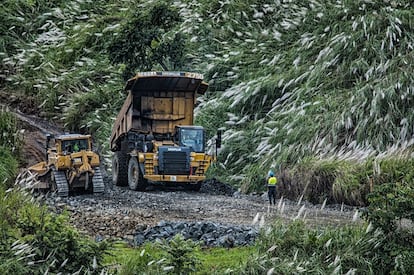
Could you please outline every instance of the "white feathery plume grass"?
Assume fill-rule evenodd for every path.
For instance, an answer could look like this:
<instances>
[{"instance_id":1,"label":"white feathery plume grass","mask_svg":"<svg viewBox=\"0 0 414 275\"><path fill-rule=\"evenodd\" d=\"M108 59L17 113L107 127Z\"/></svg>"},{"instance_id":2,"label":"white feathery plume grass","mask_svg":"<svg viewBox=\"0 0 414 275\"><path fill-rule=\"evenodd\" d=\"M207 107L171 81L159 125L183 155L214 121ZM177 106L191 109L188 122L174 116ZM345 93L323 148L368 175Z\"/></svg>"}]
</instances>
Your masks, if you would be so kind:
<instances>
[{"instance_id":1,"label":"white feathery plume grass","mask_svg":"<svg viewBox=\"0 0 414 275\"><path fill-rule=\"evenodd\" d=\"M356 222L358 220L359 216L359 212L360 211L356 210L353 216L352 221L352 222Z\"/></svg>"},{"instance_id":2,"label":"white feathery plume grass","mask_svg":"<svg viewBox=\"0 0 414 275\"><path fill-rule=\"evenodd\" d=\"M280 214L283 214L285 209L285 202L283 202L281 207L280 210Z\"/></svg>"},{"instance_id":3,"label":"white feathery plume grass","mask_svg":"<svg viewBox=\"0 0 414 275\"><path fill-rule=\"evenodd\" d=\"M298 202L297 203L298 207L300 205L303 199L304 195L303 193L299 198Z\"/></svg>"},{"instance_id":4,"label":"white feathery plume grass","mask_svg":"<svg viewBox=\"0 0 414 275\"><path fill-rule=\"evenodd\" d=\"M174 266L167 266L163 268L163 271L167 271L166 272L170 271L174 269Z\"/></svg>"},{"instance_id":5,"label":"white feathery plume grass","mask_svg":"<svg viewBox=\"0 0 414 275\"><path fill-rule=\"evenodd\" d=\"M357 273L357 269L356 268L352 268L348 270L345 274L346 275L352 275L357 274L356 271Z\"/></svg>"},{"instance_id":6,"label":"white feathery plume grass","mask_svg":"<svg viewBox=\"0 0 414 275\"><path fill-rule=\"evenodd\" d=\"M271 252L275 250L277 247L277 245L274 245L270 247L267 251L267 252Z\"/></svg>"},{"instance_id":7,"label":"white feathery plume grass","mask_svg":"<svg viewBox=\"0 0 414 275\"><path fill-rule=\"evenodd\" d=\"M367 233L371 232L374 228L371 222L370 222L367 227L365 231L365 233Z\"/></svg>"},{"instance_id":8,"label":"white feathery plume grass","mask_svg":"<svg viewBox=\"0 0 414 275\"><path fill-rule=\"evenodd\" d=\"M259 228L263 228L263 227L265 224L265 220L264 215L262 215L259 223Z\"/></svg>"},{"instance_id":9,"label":"white feathery plume grass","mask_svg":"<svg viewBox=\"0 0 414 275\"><path fill-rule=\"evenodd\" d=\"M325 200L324 200L320 210L323 210L325 208L327 201L326 197Z\"/></svg>"},{"instance_id":10,"label":"white feathery plume grass","mask_svg":"<svg viewBox=\"0 0 414 275\"><path fill-rule=\"evenodd\" d=\"M92 266L92 267L95 271L98 267L98 265L96 257L94 255Z\"/></svg>"},{"instance_id":11,"label":"white feathery plume grass","mask_svg":"<svg viewBox=\"0 0 414 275\"><path fill-rule=\"evenodd\" d=\"M256 214L252 222L252 225L254 225L258 223L260 217L260 213L256 213Z\"/></svg>"},{"instance_id":12,"label":"white feathery plume grass","mask_svg":"<svg viewBox=\"0 0 414 275\"><path fill-rule=\"evenodd\" d=\"M279 209L277 210L280 210L282 206L283 202L283 196L281 196L280 200L279 200L277 208Z\"/></svg>"},{"instance_id":13,"label":"white feathery plume grass","mask_svg":"<svg viewBox=\"0 0 414 275\"><path fill-rule=\"evenodd\" d=\"M295 220L299 219L304 211L305 211L305 205L301 205L303 206L299 209L297 216L293 219Z\"/></svg>"},{"instance_id":14,"label":"white feathery plume grass","mask_svg":"<svg viewBox=\"0 0 414 275\"><path fill-rule=\"evenodd\" d=\"M328 248L330 245L332 241L332 238L331 238L325 243L324 247Z\"/></svg>"},{"instance_id":15,"label":"white feathery plume grass","mask_svg":"<svg viewBox=\"0 0 414 275\"><path fill-rule=\"evenodd\" d=\"M298 253L299 252L298 249L296 249L293 259L294 262L297 261Z\"/></svg>"}]
</instances>

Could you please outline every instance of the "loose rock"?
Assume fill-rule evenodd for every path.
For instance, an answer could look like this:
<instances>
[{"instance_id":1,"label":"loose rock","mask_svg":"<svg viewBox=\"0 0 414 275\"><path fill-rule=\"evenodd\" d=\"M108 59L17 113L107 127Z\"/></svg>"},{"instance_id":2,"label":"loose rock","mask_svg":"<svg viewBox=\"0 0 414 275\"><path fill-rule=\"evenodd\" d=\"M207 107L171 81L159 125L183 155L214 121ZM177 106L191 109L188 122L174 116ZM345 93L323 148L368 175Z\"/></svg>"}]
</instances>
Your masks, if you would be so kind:
<instances>
[{"instance_id":1,"label":"loose rock","mask_svg":"<svg viewBox=\"0 0 414 275\"><path fill-rule=\"evenodd\" d=\"M137 230L134 237L134 245L138 246L143 244L146 241L153 241L159 239L172 239L175 235L180 234L186 239L190 239L201 243L201 245L210 247L213 246L218 246L230 248L231 247L249 245L253 243L259 232L257 228L249 226L245 226L225 225L212 222L180 222L160 221L156 226L142 230Z\"/></svg>"}]
</instances>

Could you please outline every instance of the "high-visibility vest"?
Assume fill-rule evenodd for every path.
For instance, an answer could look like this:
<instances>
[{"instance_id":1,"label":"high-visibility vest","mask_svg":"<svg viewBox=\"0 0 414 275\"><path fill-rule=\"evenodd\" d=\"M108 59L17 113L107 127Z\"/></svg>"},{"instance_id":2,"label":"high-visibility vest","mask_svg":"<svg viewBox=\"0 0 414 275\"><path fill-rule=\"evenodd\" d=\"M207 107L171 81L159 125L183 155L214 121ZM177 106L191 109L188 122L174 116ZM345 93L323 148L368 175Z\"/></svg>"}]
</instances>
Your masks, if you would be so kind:
<instances>
[{"instance_id":1,"label":"high-visibility vest","mask_svg":"<svg viewBox=\"0 0 414 275\"><path fill-rule=\"evenodd\" d=\"M275 186L277 182L277 178L273 176L274 177L270 177L268 180L268 185L269 187L273 187Z\"/></svg>"}]
</instances>

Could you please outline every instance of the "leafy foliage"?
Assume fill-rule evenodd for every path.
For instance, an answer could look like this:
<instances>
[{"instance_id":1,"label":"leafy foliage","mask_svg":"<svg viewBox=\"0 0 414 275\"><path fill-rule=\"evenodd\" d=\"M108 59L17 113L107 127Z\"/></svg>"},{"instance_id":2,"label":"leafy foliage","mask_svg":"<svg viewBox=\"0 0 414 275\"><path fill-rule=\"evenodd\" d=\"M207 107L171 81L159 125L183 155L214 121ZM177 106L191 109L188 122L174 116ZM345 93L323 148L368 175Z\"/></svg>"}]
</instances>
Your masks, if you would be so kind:
<instances>
[{"instance_id":1,"label":"leafy foliage","mask_svg":"<svg viewBox=\"0 0 414 275\"><path fill-rule=\"evenodd\" d=\"M372 158L359 162L335 159L313 159L307 158L300 162L292 169L284 167L276 173L279 179L278 190L279 195L296 201L301 195L306 200L316 204L320 204L324 202L337 204L344 203L350 205L366 206L370 204L368 196L376 187L391 183L404 189L404 187L411 186L414 181L413 173L414 161L404 154L403 155Z\"/></svg>"},{"instance_id":2,"label":"leafy foliage","mask_svg":"<svg viewBox=\"0 0 414 275\"><path fill-rule=\"evenodd\" d=\"M110 58L112 62L125 64L124 78L127 79L133 76L136 70L150 70L155 69L158 65L163 70L181 69L184 64L184 56L185 40L182 34L178 33L171 35L171 31L181 21L178 13L174 6L167 5L166 3L157 3L152 6L142 10L138 7L136 8L137 12L131 16L131 20L127 22L120 31L120 34L114 38L111 44L108 48Z\"/></svg>"},{"instance_id":3,"label":"leafy foliage","mask_svg":"<svg viewBox=\"0 0 414 275\"><path fill-rule=\"evenodd\" d=\"M0 202L0 216L2 217L0 225L1 238L0 245L0 270L3 273L21 271L19 274L29 273L38 274L43 274L46 272L59 273L57 272L69 273L80 272L84 274L91 272L100 270L103 257L108 248L107 242L96 243L81 235L68 224L68 217L65 215L57 215L52 213L44 206L40 206L37 202L33 202L31 195L17 189L5 192L0 187L0 194L3 199Z\"/></svg>"},{"instance_id":4,"label":"leafy foliage","mask_svg":"<svg viewBox=\"0 0 414 275\"><path fill-rule=\"evenodd\" d=\"M163 249L165 253L166 265L171 266L174 274L189 274L196 271L198 266L200 262L199 258L194 254L199 248L199 244L191 240L185 240L183 236L177 233L172 239L168 241L165 240L159 244L162 250Z\"/></svg>"},{"instance_id":5,"label":"leafy foliage","mask_svg":"<svg viewBox=\"0 0 414 275\"><path fill-rule=\"evenodd\" d=\"M201 263L197 252L199 249L199 245L195 242L191 240L185 240L179 233L170 240L162 240L155 244L147 243L140 252L128 258L119 273L122 274L191 274L196 272Z\"/></svg>"},{"instance_id":6,"label":"leafy foliage","mask_svg":"<svg viewBox=\"0 0 414 275\"><path fill-rule=\"evenodd\" d=\"M368 195L369 205L365 214L368 220L375 226L382 229L386 233L392 233L399 229L399 227L404 221L409 224L414 223L414 189L411 183L388 183L376 186L374 192Z\"/></svg>"},{"instance_id":7,"label":"leafy foliage","mask_svg":"<svg viewBox=\"0 0 414 275\"><path fill-rule=\"evenodd\" d=\"M262 186L261 178L268 169L281 164L292 171L305 159L329 159L335 164L342 161L368 163L374 157L392 157L411 150L413 131L413 91L412 18L413 8L410 1L296 1L189 1L185 0L166 3L123 1L121 7L117 1L29 1L24 2L7 0L1 13L5 23L1 29L4 48L0 48L2 77L0 82L9 91L14 91L26 101L33 101L29 108L42 110L46 117L61 120L68 130L96 133L98 143L102 149L106 150L113 119L121 107L123 98L121 93L123 78L132 76L135 70L168 69L199 71L204 73L210 85L210 92L201 100L196 112L196 121L207 128L208 137L212 138L217 128L225 129L223 145L219 158L222 164L213 166L210 175L218 175L219 180L233 183L245 191L260 190ZM332 194L326 194L336 200L345 197L347 201L365 202L364 195L356 193L361 186L361 193L365 191L366 178L353 176L351 181L332 169ZM318 178L317 173L308 178Z\"/></svg>"},{"instance_id":8,"label":"leafy foliage","mask_svg":"<svg viewBox=\"0 0 414 275\"><path fill-rule=\"evenodd\" d=\"M211 3L200 18L195 16L187 25L201 23L191 28L210 26L213 36L199 36L200 50L204 50L204 42L208 43L210 52L206 61L214 64L208 72L212 89L226 90L217 94L219 106L232 115L226 124L227 131L238 134L225 136L225 144L230 148L222 153L226 156L233 154L232 158L245 158L244 152L235 156L238 151L236 139L244 135L255 148L248 156L255 158L237 167L226 166L225 178L229 179L243 167L245 171L254 171L245 168L260 163L263 171L276 164L281 163L294 165L300 159L307 156L368 157L392 145L405 147L412 135L411 114L407 102L413 100L407 91L412 91L412 76L408 67L411 61L412 32L408 31L411 23L407 15L413 10L406 0L396 3L382 2L374 4L348 1L323 1L264 2L251 1L240 3ZM251 138L252 127L246 127L244 122L255 120L254 134ZM401 68L397 64L403 64L402 75L397 77ZM241 174L251 179L252 174Z\"/></svg>"}]
</instances>

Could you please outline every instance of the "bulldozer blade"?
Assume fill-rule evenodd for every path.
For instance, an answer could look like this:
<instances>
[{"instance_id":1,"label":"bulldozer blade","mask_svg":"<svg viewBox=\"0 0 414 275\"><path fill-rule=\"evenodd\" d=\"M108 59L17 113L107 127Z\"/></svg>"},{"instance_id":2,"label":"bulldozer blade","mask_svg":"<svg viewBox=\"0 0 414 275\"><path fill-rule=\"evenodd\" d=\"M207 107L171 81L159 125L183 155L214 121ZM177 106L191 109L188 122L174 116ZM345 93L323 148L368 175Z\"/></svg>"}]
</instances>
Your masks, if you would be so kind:
<instances>
[{"instance_id":1,"label":"bulldozer blade","mask_svg":"<svg viewBox=\"0 0 414 275\"><path fill-rule=\"evenodd\" d=\"M30 171L31 170L26 170L26 171L20 174L19 175L16 180L16 184L20 185L22 188L26 189L45 190L50 188L47 178L49 175L50 170L45 171L42 175L39 175L38 173Z\"/></svg>"},{"instance_id":2,"label":"bulldozer blade","mask_svg":"<svg viewBox=\"0 0 414 275\"><path fill-rule=\"evenodd\" d=\"M30 172L38 174L40 176L42 176L48 173L50 169L47 165L46 162L40 162L28 168L28 169Z\"/></svg>"}]
</instances>

